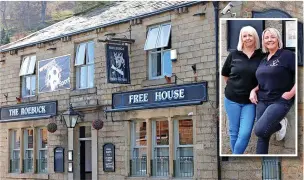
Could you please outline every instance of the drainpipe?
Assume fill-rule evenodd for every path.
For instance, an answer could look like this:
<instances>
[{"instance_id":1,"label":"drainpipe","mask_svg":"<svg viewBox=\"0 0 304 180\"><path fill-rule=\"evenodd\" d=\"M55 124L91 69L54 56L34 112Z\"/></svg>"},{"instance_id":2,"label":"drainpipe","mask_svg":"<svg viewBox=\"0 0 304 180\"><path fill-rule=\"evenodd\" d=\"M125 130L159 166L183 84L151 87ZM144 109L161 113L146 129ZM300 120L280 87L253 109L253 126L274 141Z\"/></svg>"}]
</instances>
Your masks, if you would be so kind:
<instances>
[{"instance_id":1,"label":"drainpipe","mask_svg":"<svg viewBox=\"0 0 304 180\"><path fill-rule=\"evenodd\" d=\"M219 47L219 37L218 39L219 33L219 24L218 26L219 20L218 12L219 10L219 2L217 1L213 1L214 10L214 14L215 20L214 18L215 28L215 43L216 69L216 109L219 110L219 53L218 49ZM219 149L219 117L217 114L216 119L216 124L217 142L217 164L218 180L221 180L221 159ZM218 111L217 113L219 113Z\"/></svg>"}]
</instances>

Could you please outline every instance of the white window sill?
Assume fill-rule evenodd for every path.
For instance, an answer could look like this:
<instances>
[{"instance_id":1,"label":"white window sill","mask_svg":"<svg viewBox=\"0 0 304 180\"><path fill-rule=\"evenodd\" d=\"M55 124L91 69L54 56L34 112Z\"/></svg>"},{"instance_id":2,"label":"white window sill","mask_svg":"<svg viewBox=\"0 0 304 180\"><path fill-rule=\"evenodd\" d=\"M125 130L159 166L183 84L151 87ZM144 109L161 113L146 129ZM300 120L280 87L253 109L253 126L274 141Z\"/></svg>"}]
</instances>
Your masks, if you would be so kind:
<instances>
[{"instance_id":1,"label":"white window sill","mask_svg":"<svg viewBox=\"0 0 304 180\"><path fill-rule=\"evenodd\" d=\"M147 80L143 80L141 84L143 88L144 87L156 86L161 85L172 84L176 84L176 78L177 77L173 76L171 78L171 83L167 83L166 79L165 78L155 79Z\"/></svg>"},{"instance_id":2,"label":"white window sill","mask_svg":"<svg viewBox=\"0 0 304 180\"><path fill-rule=\"evenodd\" d=\"M97 88L95 87L91 87L93 88L85 88L72 90L70 96L78 96L88 94L96 94L97 92Z\"/></svg>"},{"instance_id":3,"label":"white window sill","mask_svg":"<svg viewBox=\"0 0 304 180\"><path fill-rule=\"evenodd\" d=\"M34 95L32 96L28 96L22 97L21 101L22 103L37 102L38 100L38 96Z\"/></svg>"}]
</instances>

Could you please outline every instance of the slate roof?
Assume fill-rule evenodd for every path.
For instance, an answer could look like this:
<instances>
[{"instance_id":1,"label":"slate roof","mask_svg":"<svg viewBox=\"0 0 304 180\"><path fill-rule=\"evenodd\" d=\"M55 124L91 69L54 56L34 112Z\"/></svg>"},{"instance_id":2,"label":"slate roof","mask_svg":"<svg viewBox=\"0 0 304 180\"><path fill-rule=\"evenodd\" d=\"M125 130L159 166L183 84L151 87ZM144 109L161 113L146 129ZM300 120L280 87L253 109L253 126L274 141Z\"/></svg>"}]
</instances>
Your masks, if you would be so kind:
<instances>
[{"instance_id":1,"label":"slate roof","mask_svg":"<svg viewBox=\"0 0 304 180\"><path fill-rule=\"evenodd\" d=\"M96 28L103 27L128 21L135 18L142 17L150 16L156 13L159 13L175 9L175 8L198 3L198 1L191 2L177 1L125 1L121 2L115 2L102 8L94 10L83 15L74 16L65 20L59 22L52 25L27 36L22 39L16 41L6 45L0 47L0 51L2 52L20 48L37 44L38 43L45 42L61 38L62 37L80 33L93 30Z\"/></svg>"}]
</instances>

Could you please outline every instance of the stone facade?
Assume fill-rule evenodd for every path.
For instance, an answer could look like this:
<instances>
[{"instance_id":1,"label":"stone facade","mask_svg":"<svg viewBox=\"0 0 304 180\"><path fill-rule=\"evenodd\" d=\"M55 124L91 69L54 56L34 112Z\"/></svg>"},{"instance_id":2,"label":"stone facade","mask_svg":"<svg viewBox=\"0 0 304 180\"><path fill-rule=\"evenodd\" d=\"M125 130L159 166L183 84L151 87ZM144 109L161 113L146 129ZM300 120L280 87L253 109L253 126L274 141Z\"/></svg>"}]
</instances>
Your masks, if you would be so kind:
<instances>
[{"instance_id":1,"label":"stone facade","mask_svg":"<svg viewBox=\"0 0 304 180\"><path fill-rule=\"evenodd\" d=\"M170 132L173 127L173 119L193 119L193 137L194 173L193 178L187 179L218 179L217 148L217 125L216 92L215 33L214 8L212 2L190 5L187 11L180 13L173 10L140 19L142 23L135 25L128 23L121 23L105 27L101 32L91 31L72 36L70 41L53 40L44 44L41 48L34 46L18 49L18 55L11 55L7 52L1 54L1 60L6 60L0 64L0 97L1 107L15 105L16 99L21 93L21 79L18 75L21 64L21 58L26 55L35 54L37 61L70 54L71 60L71 89L38 94L34 97L22 99L22 102L36 102L58 100L58 112L65 112L70 102L78 110L85 113L84 122L78 123L73 131L74 137L73 143L74 149L74 179L80 179L80 154L78 134L81 126L91 126L91 122L96 119L104 120L104 128L98 131L92 128L91 132L92 154L92 179L112 180L133 179L141 180L154 179L151 175L151 165L147 164L147 177L130 177L131 131L131 120L139 120L147 122L147 129L151 129L152 121L156 119L168 120ZM178 60L172 63L172 71L175 76L176 84L195 83L191 65L196 64L198 77L198 82L208 81L208 101L200 105L195 105L178 107L138 110L134 111L110 113L104 114L103 110L112 106L112 93L143 89L149 87L160 87L167 86L165 79L153 80L148 80L148 53L143 49L146 38L147 28L152 25L171 21L171 49L176 49L178 53ZM52 179L61 180L71 178L67 171L67 156L65 156L65 173L54 173L54 148L58 146L65 148L67 153L70 133L65 124L58 119L40 119L20 122L8 122L0 124L0 179ZM56 121L59 129L54 133L48 133L48 174L9 173L9 129L34 128L44 126L52 121ZM105 45L97 40L105 38L105 34L116 32L116 37L126 37L135 39L135 43L129 46L131 84L125 85L107 83ZM82 90L76 90L76 71L73 65L75 57L76 45L87 41L94 41L95 51L95 64L94 83L96 87ZM261 158L234 158L221 162L222 179L261 179L262 173ZM303 179L302 154L303 150L302 137L303 123L299 120L299 157L291 158L282 158L282 173L283 179ZM116 168L115 172L103 172L103 145L109 142L115 144L115 156ZM237 17L244 17L253 10L264 10L275 7L264 2L247 2L237 7L241 10L237 13ZM292 6L287 7L296 9L297 14L293 13L293 9L286 11L299 19L302 14L302 3L297 2ZM171 133L169 138L170 144L170 156L174 155L173 149L173 134ZM168 177L156 179L175 179L173 172L173 166L170 166L170 173ZM202 9L205 15L192 16ZM149 149L146 156L150 157L153 150ZM299 99L299 110L303 103L303 99ZM224 7L226 3L222 2L219 7ZM301 67L298 73L303 75ZM300 112L299 119L304 116ZM147 136L151 138L150 130ZM53 46L57 50L50 50ZM252 7L258 7L258 9L252 9ZM192 112L192 116L187 115Z\"/></svg>"}]
</instances>

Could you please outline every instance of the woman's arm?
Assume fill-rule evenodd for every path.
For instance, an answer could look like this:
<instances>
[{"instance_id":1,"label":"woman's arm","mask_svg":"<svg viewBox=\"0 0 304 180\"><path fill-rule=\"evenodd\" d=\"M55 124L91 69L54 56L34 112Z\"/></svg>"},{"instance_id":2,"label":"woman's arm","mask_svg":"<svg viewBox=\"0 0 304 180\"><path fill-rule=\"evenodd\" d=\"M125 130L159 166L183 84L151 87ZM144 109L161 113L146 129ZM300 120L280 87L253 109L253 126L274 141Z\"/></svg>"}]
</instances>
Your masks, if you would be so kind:
<instances>
[{"instance_id":1,"label":"woman's arm","mask_svg":"<svg viewBox=\"0 0 304 180\"><path fill-rule=\"evenodd\" d=\"M294 85L290 91L283 93L282 98L287 99L285 100L289 100L295 96L295 88L296 90L295 83Z\"/></svg>"},{"instance_id":2,"label":"woman's arm","mask_svg":"<svg viewBox=\"0 0 304 180\"><path fill-rule=\"evenodd\" d=\"M258 101L256 92L259 90L259 86L258 85L253 89L252 89L250 93L250 97L249 98L252 103L257 104Z\"/></svg>"}]
</instances>

